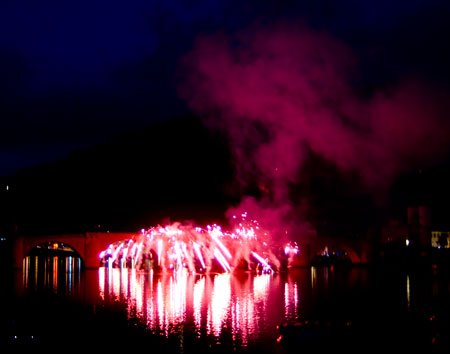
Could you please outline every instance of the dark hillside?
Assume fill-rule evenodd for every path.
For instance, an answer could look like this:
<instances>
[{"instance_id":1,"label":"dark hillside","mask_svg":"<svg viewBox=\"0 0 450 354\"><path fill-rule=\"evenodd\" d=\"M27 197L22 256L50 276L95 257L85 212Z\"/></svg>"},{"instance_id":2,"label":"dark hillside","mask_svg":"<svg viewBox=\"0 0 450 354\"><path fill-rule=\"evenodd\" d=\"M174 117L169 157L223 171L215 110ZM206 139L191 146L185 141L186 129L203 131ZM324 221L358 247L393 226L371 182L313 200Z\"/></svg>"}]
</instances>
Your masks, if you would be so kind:
<instances>
[{"instance_id":1,"label":"dark hillside","mask_svg":"<svg viewBox=\"0 0 450 354\"><path fill-rule=\"evenodd\" d=\"M173 220L194 219L199 222L222 217L226 206L229 202L226 198L224 190L232 175L226 143L223 138L208 131L194 118L183 117L163 122L140 131L120 136L102 145L76 152L57 162L22 171L12 178L9 194L11 211L21 233L73 232L94 230L129 231L151 226L169 217Z\"/></svg>"}]
</instances>

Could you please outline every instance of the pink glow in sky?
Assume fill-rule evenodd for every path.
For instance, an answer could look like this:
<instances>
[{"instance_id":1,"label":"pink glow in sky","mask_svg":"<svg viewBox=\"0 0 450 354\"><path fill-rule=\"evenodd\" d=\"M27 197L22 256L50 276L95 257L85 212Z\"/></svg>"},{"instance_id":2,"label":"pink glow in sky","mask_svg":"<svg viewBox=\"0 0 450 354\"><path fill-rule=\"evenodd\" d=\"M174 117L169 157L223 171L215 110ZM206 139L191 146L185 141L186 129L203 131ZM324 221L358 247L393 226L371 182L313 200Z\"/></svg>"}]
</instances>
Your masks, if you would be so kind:
<instances>
[{"instance_id":1,"label":"pink glow in sky","mask_svg":"<svg viewBox=\"0 0 450 354\"><path fill-rule=\"evenodd\" d=\"M450 132L447 116L449 99L440 90L415 78L408 78L391 87L363 95L357 93L358 73L358 62L348 45L325 33L317 32L301 26L289 24L279 24L270 26L255 26L237 35L216 34L198 38L192 51L182 59L181 67L185 79L180 87L180 92L193 110L204 117L211 126L226 131L235 158L237 178L243 185L253 182L271 186L273 194L269 203L283 214L291 207L287 197L288 184L298 182L300 169L310 149L333 163L343 172L357 172L363 185L372 190L382 190L389 186L397 175L410 169L428 165L437 161L447 152ZM259 207L266 211L267 207L259 201ZM243 203L251 203L248 198Z\"/></svg>"}]
</instances>

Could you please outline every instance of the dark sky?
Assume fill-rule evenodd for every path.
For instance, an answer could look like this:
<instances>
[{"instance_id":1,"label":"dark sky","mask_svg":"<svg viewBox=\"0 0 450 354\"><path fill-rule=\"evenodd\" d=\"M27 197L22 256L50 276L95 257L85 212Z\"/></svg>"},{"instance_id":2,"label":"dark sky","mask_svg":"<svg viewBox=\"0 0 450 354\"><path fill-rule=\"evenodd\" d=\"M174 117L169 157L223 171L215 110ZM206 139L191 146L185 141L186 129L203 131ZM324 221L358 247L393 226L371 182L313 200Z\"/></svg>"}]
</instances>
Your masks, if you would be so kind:
<instances>
[{"instance_id":1,"label":"dark sky","mask_svg":"<svg viewBox=\"0 0 450 354\"><path fill-rule=\"evenodd\" d=\"M20 169L57 159L76 149L100 143L120 133L135 130L159 120L186 113L188 105L177 95L177 82L180 78L179 59L192 49L195 40L199 35L241 31L256 22L298 21L320 31L326 31L346 42L358 54L362 80L367 87L388 85L403 76L420 75L448 90L450 53L448 37L450 33L450 5L447 1L424 0L385 0L361 1L357 0L259 1L123 1L50 1L9 0L0 2L0 175L9 175Z\"/></svg>"}]
</instances>

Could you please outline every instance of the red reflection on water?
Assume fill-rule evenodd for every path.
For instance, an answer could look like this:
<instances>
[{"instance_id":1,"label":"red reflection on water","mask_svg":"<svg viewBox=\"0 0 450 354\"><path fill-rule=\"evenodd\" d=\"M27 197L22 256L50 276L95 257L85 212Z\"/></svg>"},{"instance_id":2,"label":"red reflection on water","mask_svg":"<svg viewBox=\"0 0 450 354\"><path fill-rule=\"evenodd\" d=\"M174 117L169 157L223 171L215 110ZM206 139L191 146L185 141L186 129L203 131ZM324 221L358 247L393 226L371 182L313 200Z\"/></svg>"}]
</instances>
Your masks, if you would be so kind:
<instances>
[{"instance_id":1,"label":"red reflection on water","mask_svg":"<svg viewBox=\"0 0 450 354\"><path fill-rule=\"evenodd\" d=\"M69 295L73 293L75 287L79 288L80 278L81 262L80 258L69 256L65 257L53 256L25 256L23 263L22 282L23 288L32 291L40 291L40 289L50 289L55 293Z\"/></svg>"},{"instance_id":2,"label":"red reflection on water","mask_svg":"<svg viewBox=\"0 0 450 354\"><path fill-rule=\"evenodd\" d=\"M137 319L153 332L167 335L181 332L189 327L198 338L204 335L218 338L225 332L229 333L234 341L239 341L239 346L246 346L250 340L259 336L269 327L273 329L273 323L286 318L284 307L296 308L297 285L286 283L288 294L283 294L284 290L278 277L272 274L255 275L244 273L238 275L229 273L204 275L192 274L183 269L175 272L164 272L160 274L123 268L99 268L99 295L106 303L123 302L126 306L128 319ZM282 302L283 296L287 299L288 303ZM289 310L292 315L297 311ZM269 316L272 322L268 325Z\"/></svg>"},{"instance_id":3,"label":"red reflection on water","mask_svg":"<svg viewBox=\"0 0 450 354\"><path fill-rule=\"evenodd\" d=\"M58 257L56 256L54 257L53 258L53 277L52 281L53 279L52 285L53 283L53 288L54 292L57 292L58 286Z\"/></svg>"}]
</instances>

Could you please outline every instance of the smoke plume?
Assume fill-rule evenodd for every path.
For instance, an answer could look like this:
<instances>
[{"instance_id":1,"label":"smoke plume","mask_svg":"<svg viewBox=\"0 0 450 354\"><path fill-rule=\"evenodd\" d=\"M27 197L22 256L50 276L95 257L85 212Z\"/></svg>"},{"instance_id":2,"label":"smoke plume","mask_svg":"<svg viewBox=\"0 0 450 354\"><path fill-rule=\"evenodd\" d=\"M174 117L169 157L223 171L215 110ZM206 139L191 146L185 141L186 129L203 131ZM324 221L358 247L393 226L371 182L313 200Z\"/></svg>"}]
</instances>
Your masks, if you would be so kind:
<instances>
[{"instance_id":1,"label":"smoke plume","mask_svg":"<svg viewBox=\"0 0 450 354\"><path fill-rule=\"evenodd\" d=\"M279 24L265 27L257 26L235 35L217 34L199 37L192 51L183 58L181 64L184 79L179 90L192 109L204 117L210 126L226 131L235 158L236 176L242 186L257 185L262 191L269 190L259 198L244 198L241 206L231 210L230 214L246 209L260 215L275 228L282 225L286 228L303 207L302 203L293 202L289 196L289 187L299 181L300 171L310 151L337 165L339 171L358 174L361 183L369 190L385 190L398 174L414 167L430 164L441 158L447 150L449 140L447 96L430 86L413 79L406 80L386 89L364 94L359 91L358 62L351 50L346 44L328 34L291 24Z\"/></svg>"}]
</instances>

